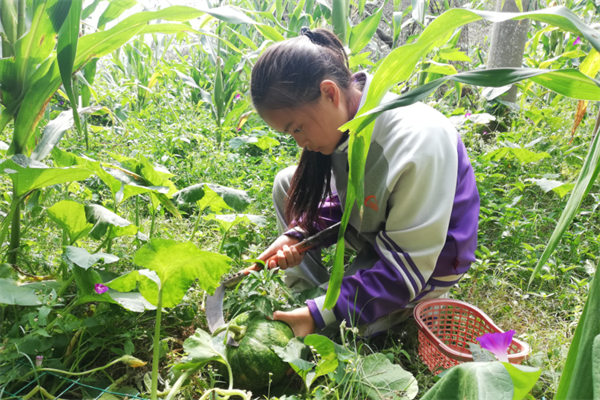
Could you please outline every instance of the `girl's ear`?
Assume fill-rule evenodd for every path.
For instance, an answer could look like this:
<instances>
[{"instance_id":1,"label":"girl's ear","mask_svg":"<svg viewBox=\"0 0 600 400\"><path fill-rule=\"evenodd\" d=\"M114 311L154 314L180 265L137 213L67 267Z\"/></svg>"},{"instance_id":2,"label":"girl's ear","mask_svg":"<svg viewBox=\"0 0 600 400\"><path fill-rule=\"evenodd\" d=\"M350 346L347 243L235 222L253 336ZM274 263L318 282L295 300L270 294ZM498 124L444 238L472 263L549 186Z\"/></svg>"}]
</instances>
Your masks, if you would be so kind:
<instances>
[{"instance_id":1,"label":"girl's ear","mask_svg":"<svg viewBox=\"0 0 600 400\"><path fill-rule=\"evenodd\" d=\"M324 100L333 102L333 105L337 107L339 105L341 98L341 91L337 84L331 80L323 80L320 85L321 94Z\"/></svg>"}]
</instances>

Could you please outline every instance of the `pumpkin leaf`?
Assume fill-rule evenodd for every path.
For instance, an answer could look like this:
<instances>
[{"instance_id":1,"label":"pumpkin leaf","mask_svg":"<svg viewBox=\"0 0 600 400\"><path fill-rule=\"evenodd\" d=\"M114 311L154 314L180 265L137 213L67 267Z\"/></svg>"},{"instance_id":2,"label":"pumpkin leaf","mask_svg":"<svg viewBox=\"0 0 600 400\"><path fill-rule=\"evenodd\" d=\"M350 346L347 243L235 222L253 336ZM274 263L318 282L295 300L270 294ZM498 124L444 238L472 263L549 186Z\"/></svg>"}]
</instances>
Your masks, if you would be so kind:
<instances>
[{"instance_id":1,"label":"pumpkin leaf","mask_svg":"<svg viewBox=\"0 0 600 400\"><path fill-rule=\"evenodd\" d=\"M358 384L362 393L372 400L377 400L384 398L397 400L404 399L413 399L418 394L418 385L416 380L411 373L402 369L399 365L393 364L381 352L364 357L359 367L362 371L359 375L360 379ZM450 398L453 396L448 396L445 398Z\"/></svg>"},{"instance_id":2,"label":"pumpkin leaf","mask_svg":"<svg viewBox=\"0 0 600 400\"><path fill-rule=\"evenodd\" d=\"M261 216L248 214L226 214L224 215L220 214L216 215L212 214L205 217L206 220L216 220L223 229L227 232L235 226L241 223L256 224L254 225L263 226L266 222L266 218Z\"/></svg>"},{"instance_id":3,"label":"pumpkin leaf","mask_svg":"<svg viewBox=\"0 0 600 400\"><path fill-rule=\"evenodd\" d=\"M49 218L67 232L71 244L86 236L92 228L94 226L86 221L85 206L72 200L62 200L51 207L47 210Z\"/></svg>"},{"instance_id":4,"label":"pumpkin leaf","mask_svg":"<svg viewBox=\"0 0 600 400\"><path fill-rule=\"evenodd\" d=\"M335 371L338 366L338 359L334 345L334 344L331 340L324 336L315 334L312 334L305 337L304 342L306 346L313 346L315 350L320 356L319 360L315 368L315 376L313 380L319 377Z\"/></svg>"},{"instance_id":5,"label":"pumpkin leaf","mask_svg":"<svg viewBox=\"0 0 600 400\"><path fill-rule=\"evenodd\" d=\"M140 286L140 292L151 304L156 305L158 301L158 286L162 287L162 297L163 307L173 307L180 303L188 289L197 278L201 287L209 293L214 293L215 288L219 285L221 276L230 270L232 260L228 257L219 254L199 250L196 246L189 242L181 243L176 241L164 239L152 239L137 251L133 259L134 263L148 269L131 272L108 283L107 286L117 290L127 291L134 290L136 280Z\"/></svg>"},{"instance_id":6,"label":"pumpkin leaf","mask_svg":"<svg viewBox=\"0 0 600 400\"><path fill-rule=\"evenodd\" d=\"M197 329L194 334L184 341L183 348L188 355L181 360L182 361L173 367L175 370L185 370L201 366L211 361L216 361L227 364L226 358L223 353L215 348L211 335L201 329Z\"/></svg>"},{"instance_id":7,"label":"pumpkin leaf","mask_svg":"<svg viewBox=\"0 0 600 400\"><path fill-rule=\"evenodd\" d=\"M227 208L232 208L240 213L250 204L251 200L246 191L231 188L215 184L207 183L202 183L190 186L177 192L173 196L174 200L180 205L189 204L193 204L204 199L208 195L210 199L205 199L200 205L202 209L210 205L214 212L218 212L222 209ZM223 200L225 205L214 198L211 192L216 194ZM213 207L220 208L219 210Z\"/></svg>"},{"instance_id":8,"label":"pumpkin leaf","mask_svg":"<svg viewBox=\"0 0 600 400\"><path fill-rule=\"evenodd\" d=\"M66 257L75 264L82 268L86 270L101 260L103 260L103 264L108 264L113 263L119 260L119 257L110 254L104 253L98 253L90 254L86 249L72 246L66 246Z\"/></svg>"},{"instance_id":9,"label":"pumpkin leaf","mask_svg":"<svg viewBox=\"0 0 600 400\"><path fill-rule=\"evenodd\" d=\"M72 167L74 168L50 168L44 164L29 158L21 154L17 154L10 159L0 161L0 172L8 174L11 179L16 190L16 195L20 197L33 190L38 189L57 184L83 180L92 175L92 171L84 168Z\"/></svg>"},{"instance_id":10,"label":"pumpkin leaf","mask_svg":"<svg viewBox=\"0 0 600 400\"><path fill-rule=\"evenodd\" d=\"M501 362L470 362L455 366L447 371L443 376L422 398L424 400L432 400L454 398L466 398L464 399L476 398L482 400L512 400L514 393L513 383L511 377Z\"/></svg>"},{"instance_id":11,"label":"pumpkin leaf","mask_svg":"<svg viewBox=\"0 0 600 400\"><path fill-rule=\"evenodd\" d=\"M62 138L65 132L73 127L74 119L72 110L67 110L60 113L59 116L54 119L47 124L43 131L41 140L32 152L31 159L38 161L40 161L49 155L54 147ZM90 106L78 110L78 115L93 113L103 108L102 106Z\"/></svg>"},{"instance_id":12,"label":"pumpkin leaf","mask_svg":"<svg viewBox=\"0 0 600 400\"><path fill-rule=\"evenodd\" d=\"M100 240L106 233L109 227L112 226L115 234L111 233L111 237L122 236L126 234L135 234L137 231L137 227L130 222L122 218L116 214L102 206L94 204L85 205L86 220L94 225L89 234L93 239Z\"/></svg>"},{"instance_id":13,"label":"pumpkin leaf","mask_svg":"<svg viewBox=\"0 0 600 400\"><path fill-rule=\"evenodd\" d=\"M301 338L296 337L289 341L285 348L277 346L272 346L275 352L283 361L287 362L291 365L295 372L302 376L305 376L307 372L312 370L315 366L315 364L306 360L308 353L308 347L306 346Z\"/></svg>"},{"instance_id":14,"label":"pumpkin leaf","mask_svg":"<svg viewBox=\"0 0 600 400\"><path fill-rule=\"evenodd\" d=\"M0 279L0 304L27 306L36 306L42 304L38 297L33 289L21 287L7 279Z\"/></svg>"},{"instance_id":15,"label":"pumpkin leaf","mask_svg":"<svg viewBox=\"0 0 600 400\"><path fill-rule=\"evenodd\" d=\"M507 362L502 362L512 380L514 390L513 399L523 399L531 391L538 380L542 372L540 369L528 366L514 365Z\"/></svg>"},{"instance_id":16,"label":"pumpkin leaf","mask_svg":"<svg viewBox=\"0 0 600 400\"><path fill-rule=\"evenodd\" d=\"M486 154L483 158L485 160L494 161L498 161L508 156L512 156L516 158L520 163L525 164L542 160L542 159L551 157L548 153L544 152L536 153L526 149L507 147L503 147Z\"/></svg>"}]
</instances>

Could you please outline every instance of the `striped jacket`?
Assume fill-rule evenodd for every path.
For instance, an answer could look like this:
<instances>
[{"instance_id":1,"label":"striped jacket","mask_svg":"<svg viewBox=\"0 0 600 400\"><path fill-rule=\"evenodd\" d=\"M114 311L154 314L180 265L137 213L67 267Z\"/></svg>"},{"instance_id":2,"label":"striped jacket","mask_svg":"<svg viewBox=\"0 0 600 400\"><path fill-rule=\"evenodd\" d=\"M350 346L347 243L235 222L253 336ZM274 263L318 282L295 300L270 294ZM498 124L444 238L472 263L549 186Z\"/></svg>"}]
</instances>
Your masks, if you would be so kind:
<instances>
[{"instance_id":1,"label":"striped jacket","mask_svg":"<svg viewBox=\"0 0 600 400\"><path fill-rule=\"evenodd\" d=\"M345 237L347 243L359 253L346 272L342 283L340 296L333 310L323 310L324 296L306 302L319 329L342 318L352 325L370 324L406 307L413 307L418 301L441 296L460 280L475 259L479 206L479 198L474 173L465 148L456 130L443 115L427 105L417 103L410 106L394 109L381 114L376 121L366 162L364 185L365 204L362 221L355 205L350 218L349 227ZM332 155L332 168L337 192L322 205L321 214L328 225L339 221L345 204L348 178L348 141L341 143ZM364 103L371 77L367 75L360 106ZM392 99L393 95L388 94L386 101Z\"/></svg>"}]
</instances>

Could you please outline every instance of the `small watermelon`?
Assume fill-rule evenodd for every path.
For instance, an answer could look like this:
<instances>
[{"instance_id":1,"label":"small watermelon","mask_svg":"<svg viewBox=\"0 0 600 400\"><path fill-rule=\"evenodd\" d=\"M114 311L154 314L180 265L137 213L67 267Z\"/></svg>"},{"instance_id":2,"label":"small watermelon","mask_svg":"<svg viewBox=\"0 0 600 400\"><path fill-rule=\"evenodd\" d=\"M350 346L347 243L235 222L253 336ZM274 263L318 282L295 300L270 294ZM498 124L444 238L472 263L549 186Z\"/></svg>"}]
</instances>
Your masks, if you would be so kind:
<instances>
[{"instance_id":1,"label":"small watermelon","mask_svg":"<svg viewBox=\"0 0 600 400\"><path fill-rule=\"evenodd\" d=\"M289 367L273 350L273 346L285 347L294 336L292 329L284 322L268 320L262 313L255 311L246 313L240 314L228 324L218 329L214 334L224 331L228 327L234 339L239 343L239 347L226 345L226 356L231 368L234 381L234 387L246 390L257 390L267 387L271 378L271 385L275 385L283 379ZM225 368L220 372L224 376L228 376ZM270 378L269 373L273 373Z\"/></svg>"}]
</instances>

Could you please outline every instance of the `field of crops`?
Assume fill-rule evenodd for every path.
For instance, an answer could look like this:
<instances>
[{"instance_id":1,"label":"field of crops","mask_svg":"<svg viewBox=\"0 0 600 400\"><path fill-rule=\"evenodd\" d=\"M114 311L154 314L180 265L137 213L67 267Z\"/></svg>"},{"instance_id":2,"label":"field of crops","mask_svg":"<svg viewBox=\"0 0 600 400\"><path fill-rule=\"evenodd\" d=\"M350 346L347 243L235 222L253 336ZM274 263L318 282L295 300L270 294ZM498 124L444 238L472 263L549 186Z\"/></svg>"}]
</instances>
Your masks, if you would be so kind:
<instances>
[{"instance_id":1,"label":"field of crops","mask_svg":"<svg viewBox=\"0 0 600 400\"><path fill-rule=\"evenodd\" d=\"M600 69L599 5L593 0L516 1L388 0L231 0L177 1L159 0L0 0L0 257L0 399L317 399L600 399L600 282L594 278L600 246L600 187L596 181L600 168L600 83L595 79ZM447 117L459 134L471 161L480 198L476 259L448 295L481 309L502 330L526 345L528 356L519 364L508 364L506 349L512 338L499 334L492 339L508 342L500 351L466 326L447 333L445 344L454 344L460 335L472 335L468 349L474 359L447 370L447 364L427 365L418 350L423 341L414 318L372 337L350 320L300 337L283 322L271 321L274 312L304 308L305 301L327 293L325 308L335 307L345 269L351 268L357 253L344 245L343 232L369 205L365 192L365 168L375 119L382 113L419 102L429 105ZM299 162L302 150L292 136L269 127L252 105L251 70L268 47L307 33L306 28L332 30L344 45L350 70L372 75L367 100L339 131L348 133L348 190L337 245L321 249L322 261L331 276L327 289L290 290L279 270L256 270L224 292L224 323L213 329L211 296L227 276L251 266L279 235L272 193L277 173ZM505 57L517 52L517 63Z\"/></svg>"}]
</instances>

